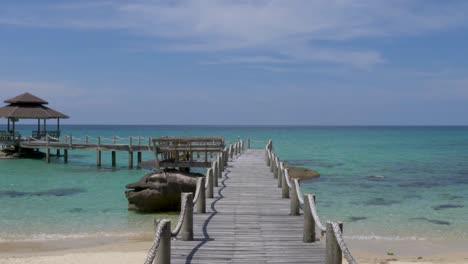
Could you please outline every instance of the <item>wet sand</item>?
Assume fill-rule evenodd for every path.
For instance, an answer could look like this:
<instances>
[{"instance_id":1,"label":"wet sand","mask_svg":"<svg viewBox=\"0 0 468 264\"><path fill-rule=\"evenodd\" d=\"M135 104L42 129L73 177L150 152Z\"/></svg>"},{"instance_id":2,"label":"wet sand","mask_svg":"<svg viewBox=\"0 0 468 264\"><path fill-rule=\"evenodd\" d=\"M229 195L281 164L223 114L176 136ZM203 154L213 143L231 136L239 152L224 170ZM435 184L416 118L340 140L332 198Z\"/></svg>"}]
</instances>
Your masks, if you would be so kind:
<instances>
[{"instance_id":1,"label":"wet sand","mask_svg":"<svg viewBox=\"0 0 468 264\"><path fill-rule=\"evenodd\" d=\"M17 242L0 242L0 263L13 264L72 263L82 264L95 263L125 263L129 264L136 263L144 263L148 250L151 245L151 237L91 239L67 239L51 241ZM379 264L404 264L408 263L457 264L468 263L468 241L393 241L371 240L349 240L349 246L358 263Z\"/></svg>"}]
</instances>

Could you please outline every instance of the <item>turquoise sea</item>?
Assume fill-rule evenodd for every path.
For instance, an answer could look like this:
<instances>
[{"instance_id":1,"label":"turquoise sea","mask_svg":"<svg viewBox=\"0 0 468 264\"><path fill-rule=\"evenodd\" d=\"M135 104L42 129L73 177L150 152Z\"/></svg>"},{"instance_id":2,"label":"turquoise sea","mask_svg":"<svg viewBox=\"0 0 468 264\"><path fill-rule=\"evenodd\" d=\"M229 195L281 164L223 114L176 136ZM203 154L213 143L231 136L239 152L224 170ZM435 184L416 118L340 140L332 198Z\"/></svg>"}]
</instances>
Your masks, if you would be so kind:
<instances>
[{"instance_id":1,"label":"turquoise sea","mask_svg":"<svg viewBox=\"0 0 468 264\"><path fill-rule=\"evenodd\" d=\"M318 210L322 220L342 220L345 224L345 235L357 239L377 239L402 240L435 239L468 240L468 127L336 127L306 126L185 126L62 125L63 135L84 136L135 136L152 137L178 135L219 135L230 141L240 137L244 139L251 138L253 147L262 149L267 139L273 139L275 150L281 159L292 164L317 169L321 174L320 179L302 182L303 193L316 193ZM153 232L152 222L156 215L135 213L127 210L127 203L124 193L126 184L137 180L145 174L145 170L127 168L127 153L117 154L118 168L111 168L110 153L103 153L103 167L98 169L95 165L95 151L71 150L68 165L61 159L53 158L50 165L41 160L0 160L0 241L41 240L75 237L87 237L147 235ZM20 124L19 129L23 135L29 135L34 126ZM153 154L145 153L142 159L151 159Z\"/></svg>"}]
</instances>

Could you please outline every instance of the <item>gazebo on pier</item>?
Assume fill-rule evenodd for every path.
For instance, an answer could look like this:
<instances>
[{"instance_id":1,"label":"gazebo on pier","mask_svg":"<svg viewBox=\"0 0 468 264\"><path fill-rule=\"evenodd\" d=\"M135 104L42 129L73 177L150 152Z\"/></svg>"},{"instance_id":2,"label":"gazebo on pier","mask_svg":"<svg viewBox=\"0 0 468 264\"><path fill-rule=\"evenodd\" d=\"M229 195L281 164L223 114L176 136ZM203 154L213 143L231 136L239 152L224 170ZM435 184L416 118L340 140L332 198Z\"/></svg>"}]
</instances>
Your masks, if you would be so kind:
<instances>
[{"instance_id":1,"label":"gazebo on pier","mask_svg":"<svg viewBox=\"0 0 468 264\"><path fill-rule=\"evenodd\" d=\"M16 123L21 119L37 119L37 130L33 131L31 136L34 138L39 139L45 138L46 135L56 138L60 137L60 119L67 119L69 116L45 106L48 102L36 96L29 93L24 93L4 101L7 105L0 108L0 118L4 118L8 119L7 124L7 131L0 131L0 141L4 142L7 141L19 141L20 137L19 133L16 130ZM47 130L47 126L46 119L57 119L57 125L56 130ZM41 119L43 122L43 126L41 130Z\"/></svg>"}]
</instances>

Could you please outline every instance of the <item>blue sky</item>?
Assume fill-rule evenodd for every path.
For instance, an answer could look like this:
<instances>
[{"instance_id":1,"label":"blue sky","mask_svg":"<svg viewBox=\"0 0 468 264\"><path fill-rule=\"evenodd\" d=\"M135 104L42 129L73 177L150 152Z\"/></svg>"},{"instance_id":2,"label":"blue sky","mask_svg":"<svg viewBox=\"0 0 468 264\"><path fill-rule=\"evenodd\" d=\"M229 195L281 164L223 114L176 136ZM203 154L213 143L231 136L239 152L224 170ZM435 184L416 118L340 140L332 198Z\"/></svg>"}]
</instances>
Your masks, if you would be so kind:
<instances>
[{"instance_id":1,"label":"blue sky","mask_svg":"<svg viewBox=\"0 0 468 264\"><path fill-rule=\"evenodd\" d=\"M307 0L273 1L262 0L136 1L84 0L80 1L24 0L5 0L0 3L0 91L3 100L23 92L29 91L49 101L51 106L71 116L67 124L280 124L314 125L468 125L468 1L404 0L335 1Z\"/></svg>"}]
</instances>

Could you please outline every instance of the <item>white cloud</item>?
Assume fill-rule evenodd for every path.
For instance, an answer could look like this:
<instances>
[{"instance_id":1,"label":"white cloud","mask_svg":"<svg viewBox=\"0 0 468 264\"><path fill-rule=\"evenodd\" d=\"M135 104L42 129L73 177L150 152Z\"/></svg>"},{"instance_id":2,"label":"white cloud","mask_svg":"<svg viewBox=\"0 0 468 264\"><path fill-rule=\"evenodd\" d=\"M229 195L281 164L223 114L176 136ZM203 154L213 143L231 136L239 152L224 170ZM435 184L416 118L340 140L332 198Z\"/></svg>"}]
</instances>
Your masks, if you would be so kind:
<instances>
[{"instance_id":1,"label":"white cloud","mask_svg":"<svg viewBox=\"0 0 468 264\"><path fill-rule=\"evenodd\" d=\"M226 52L245 53L238 56L229 56L219 59L218 63L251 63L267 64L317 62L342 65L350 65L361 68L368 68L385 61L379 51L366 48L356 48L347 44L355 40L383 37L420 34L430 31L466 25L465 11L468 7L468 2L460 1L443 2L426 0L391 1L313 0L293 0L289 1L277 0L243 1L221 0L165 1L101 1L95 0L56 5L11 6L0 14L0 24L36 27L62 27L83 30L122 30L156 39L158 49L175 52L185 51L196 52ZM331 48L328 44L339 44L340 48Z\"/></svg>"}]
</instances>

